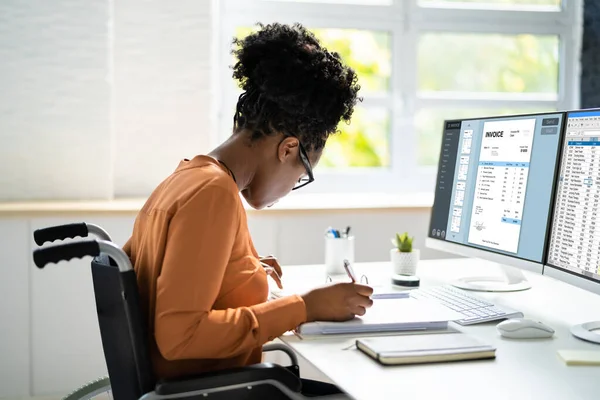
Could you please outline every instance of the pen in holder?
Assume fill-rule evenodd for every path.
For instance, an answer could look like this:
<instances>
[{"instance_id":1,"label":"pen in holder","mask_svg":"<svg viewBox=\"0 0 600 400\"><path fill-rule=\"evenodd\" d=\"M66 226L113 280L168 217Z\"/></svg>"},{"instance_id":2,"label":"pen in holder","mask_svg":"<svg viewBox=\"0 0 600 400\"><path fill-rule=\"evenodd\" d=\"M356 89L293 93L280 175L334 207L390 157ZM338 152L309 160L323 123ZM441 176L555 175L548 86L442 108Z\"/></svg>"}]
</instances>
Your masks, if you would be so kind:
<instances>
[{"instance_id":1,"label":"pen in holder","mask_svg":"<svg viewBox=\"0 0 600 400\"><path fill-rule=\"evenodd\" d=\"M354 236L339 236L326 234L325 239L325 259L326 273L329 275L346 275L346 272L344 268L344 260L346 260L352 264L354 263L354 255L355 251L354 244Z\"/></svg>"}]
</instances>

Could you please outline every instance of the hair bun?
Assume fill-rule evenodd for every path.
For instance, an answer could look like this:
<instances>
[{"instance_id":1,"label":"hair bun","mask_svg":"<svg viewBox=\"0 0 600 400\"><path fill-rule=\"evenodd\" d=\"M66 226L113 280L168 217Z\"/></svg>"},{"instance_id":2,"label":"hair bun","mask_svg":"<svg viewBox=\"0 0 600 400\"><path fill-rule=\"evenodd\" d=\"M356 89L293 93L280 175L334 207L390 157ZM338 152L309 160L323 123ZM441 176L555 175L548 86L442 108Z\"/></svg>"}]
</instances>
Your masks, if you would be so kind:
<instances>
[{"instance_id":1,"label":"hair bun","mask_svg":"<svg viewBox=\"0 0 600 400\"><path fill-rule=\"evenodd\" d=\"M260 94L276 104L283 110L292 115L299 112L306 112L305 107L316 101L330 89L336 89L335 87L327 88L333 85L329 73L334 73L331 68L341 71L343 67L338 55L323 49L313 34L298 24L291 26L276 24L266 26L259 24L262 28L259 32L253 33L241 40L233 40L240 48L232 52L237 56L238 61L234 68L234 78L238 79L242 88L247 91L257 90ZM308 81L314 90L307 90ZM307 44L307 36L310 40Z\"/></svg>"},{"instance_id":2,"label":"hair bun","mask_svg":"<svg viewBox=\"0 0 600 400\"><path fill-rule=\"evenodd\" d=\"M242 39L234 39L233 43L237 46L232 52L238 60L233 68L233 77L239 81L240 87L245 91L238 100L234 122L234 129L250 129L255 137L276 132L285 132L301 137L304 145L308 148L322 148L329 134L335 132L340 121L350 120L360 87L356 82L357 78L353 70L343 65L337 53L329 52L322 47L314 35L299 24L289 25L275 23L268 25L258 24L262 28Z\"/></svg>"}]
</instances>

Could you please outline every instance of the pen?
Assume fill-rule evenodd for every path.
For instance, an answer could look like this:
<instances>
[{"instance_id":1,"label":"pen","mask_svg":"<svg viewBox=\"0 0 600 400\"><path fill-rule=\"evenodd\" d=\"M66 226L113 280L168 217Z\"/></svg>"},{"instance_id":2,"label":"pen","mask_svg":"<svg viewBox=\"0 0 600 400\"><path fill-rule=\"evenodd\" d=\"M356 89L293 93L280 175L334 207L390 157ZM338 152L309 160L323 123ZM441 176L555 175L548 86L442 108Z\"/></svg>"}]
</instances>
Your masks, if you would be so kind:
<instances>
[{"instance_id":1,"label":"pen","mask_svg":"<svg viewBox=\"0 0 600 400\"><path fill-rule=\"evenodd\" d=\"M329 237L335 237L335 232L331 226L329 227L328 227L325 233L326 236Z\"/></svg>"},{"instance_id":2,"label":"pen","mask_svg":"<svg viewBox=\"0 0 600 400\"><path fill-rule=\"evenodd\" d=\"M351 227L349 226L347 226L345 232L345 237L348 237L349 235L349 234Z\"/></svg>"},{"instance_id":3,"label":"pen","mask_svg":"<svg viewBox=\"0 0 600 400\"><path fill-rule=\"evenodd\" d=\"M345 231L340 232L340 230L330 227L325 231L326 236L335 238L348 237L350 230L350 226L348 226L345 230Z\"/></svg>"},{"instance_id":4,"label":"pen","mask_svg":"<svg viewBox=\"0 0 600 400\"><path fill-rule=\"evenodd\" d=\"M352 281L352 283L354 283L356 282L356 278L353 270L348 260L344 259L343 261L344 267L348 275Z\"/></svg>"}]
</instances>

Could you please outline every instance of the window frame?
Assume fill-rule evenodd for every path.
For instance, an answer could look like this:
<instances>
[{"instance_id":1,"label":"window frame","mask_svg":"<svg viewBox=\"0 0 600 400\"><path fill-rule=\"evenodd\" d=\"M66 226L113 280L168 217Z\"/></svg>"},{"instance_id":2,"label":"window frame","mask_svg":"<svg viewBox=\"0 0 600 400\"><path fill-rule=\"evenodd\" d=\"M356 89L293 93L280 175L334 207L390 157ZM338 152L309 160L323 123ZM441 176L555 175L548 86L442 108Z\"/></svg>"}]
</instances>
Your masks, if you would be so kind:
<instances>
[{"instance_id":1,"label":"window frame","mask_svg":"<svg viewBox=\"0 0 600 400\"><path fill-rule=\"evenodd\" d=\"M298 192L307 193L321 193L342 192L346 193L375 192L390 193L433 192L438 166L422 166L418 164L418 139L412 118L421 108L536 108L562 110L579 108L579 60L581 36L581 0L562 0L562 9L557 11L494 10L454 7L435 8L418 6L418 0L391 0L392 5L365 5L295 2L276 0L221 0L216 7L217 27L217 81L220 88L217 103L217 132L212 138L216 145L228 136L232 125L233 113L229 111L237 98L236 92L231 82L231 40L237 26L253 26L257 21L289 23L299 22L308 27L359 29L382 31L390 33L391 51L391 71L389 92L381 94L361 94L364 99L360 106L385 108L390 114L390 168L354 168L347 170L315 170L315 181ZM504 93L491 96L487 93L420 93L417 87L417 49L419 34L431 32L466 33L523 34L556 35L559 39L558 95L539 94Z\"/></svg>"}]
</instances>

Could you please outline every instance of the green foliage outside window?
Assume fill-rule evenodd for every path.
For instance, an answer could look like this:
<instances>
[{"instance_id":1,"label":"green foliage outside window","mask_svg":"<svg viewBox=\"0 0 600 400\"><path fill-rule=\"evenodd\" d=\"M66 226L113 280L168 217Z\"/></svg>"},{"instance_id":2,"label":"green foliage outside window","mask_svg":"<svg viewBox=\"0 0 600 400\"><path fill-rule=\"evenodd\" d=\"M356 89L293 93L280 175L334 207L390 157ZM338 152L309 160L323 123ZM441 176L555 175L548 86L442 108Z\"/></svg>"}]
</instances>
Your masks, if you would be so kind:
<instances>
[{"instance_id":1,"label":"green foliage outside window","mask_svg":"<svg viewBox=\"0 0 600 400\"><path fill-rule=\"evenodd\" d=\"M421 36L418 47L418 90L427 91L499 92L511 93L556 93L558 86L558 36L552 36L481 34L461 33L429 33Z\"/></svg>"}]
</instances>

